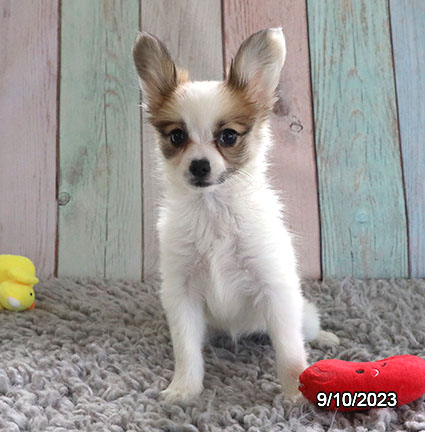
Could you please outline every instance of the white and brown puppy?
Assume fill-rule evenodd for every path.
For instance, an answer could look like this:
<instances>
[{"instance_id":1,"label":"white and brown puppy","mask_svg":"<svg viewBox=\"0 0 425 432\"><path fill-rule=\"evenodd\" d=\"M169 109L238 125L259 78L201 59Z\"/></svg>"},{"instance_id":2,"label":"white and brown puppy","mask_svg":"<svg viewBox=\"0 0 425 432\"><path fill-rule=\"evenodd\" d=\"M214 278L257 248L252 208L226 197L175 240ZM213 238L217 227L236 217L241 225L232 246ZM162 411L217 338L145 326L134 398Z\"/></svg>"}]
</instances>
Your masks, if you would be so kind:
<instances>
[{"instance_id":1,"label":"white and brown puppy","mask_svg":"<svg viewBox=\"0 0 425 432\"><path fill-rule=\"evenodd\" d=\"M204 373L202 348L208 326L228 331L233 337L257 331L269 332L276 353L277 373L286 396L293 397L298 394L298 376L307 366L304 340L319 339L324 342L338 343L336 336L320 330L319 316L315 307L303 299L291 237L283 224L280 204L276 195L269 186L266 175L266 154L271 142L269 120L286 51L284 36L280 27L256 32L242 44L231 65L225 81L190 82L185 71L177 69L165 46L155 37L147 33L139 33L134 48L134 59L150 121L157 130L160 168L163 174L165 195L162 200L159 221L161 271L163 279L161 297L170 328L175 358L174 378L164 394L169 401L187 401L201 393Z\"/></svg>"}]
</instances>

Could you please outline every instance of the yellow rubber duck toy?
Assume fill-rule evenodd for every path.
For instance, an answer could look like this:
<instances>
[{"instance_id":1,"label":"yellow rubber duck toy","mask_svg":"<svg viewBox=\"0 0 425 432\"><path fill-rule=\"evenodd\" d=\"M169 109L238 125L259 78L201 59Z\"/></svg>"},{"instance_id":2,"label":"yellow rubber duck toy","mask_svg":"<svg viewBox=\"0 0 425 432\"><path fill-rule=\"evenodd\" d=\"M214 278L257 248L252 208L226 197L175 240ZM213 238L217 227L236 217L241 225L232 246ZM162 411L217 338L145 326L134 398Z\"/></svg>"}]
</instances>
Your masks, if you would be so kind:
<instances>
[{"instance_id":1,"label":"yellow rubber duck toy","mask_svg":"<svg viewBox=\"0 0 425 432\"><path fill-rule=\"evenodd\" d=\"M31 260L23 256L11 255L0 255L0 309L5 309L15 311L20 311L35 308L35 294L32 286L40 282L35 275L36 271L35 267Z\"/></svg>"}]
</instances>

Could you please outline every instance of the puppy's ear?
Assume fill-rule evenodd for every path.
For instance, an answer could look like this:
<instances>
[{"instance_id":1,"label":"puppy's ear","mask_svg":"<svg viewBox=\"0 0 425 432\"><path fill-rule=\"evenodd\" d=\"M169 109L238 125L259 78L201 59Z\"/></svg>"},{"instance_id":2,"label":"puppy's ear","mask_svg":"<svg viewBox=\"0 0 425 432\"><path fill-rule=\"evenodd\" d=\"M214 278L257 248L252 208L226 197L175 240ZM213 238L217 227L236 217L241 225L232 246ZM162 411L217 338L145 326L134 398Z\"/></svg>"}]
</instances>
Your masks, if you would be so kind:
<instances>
[{"instance_id":1,"label":"puppy's ear","mask_svg":"<svg viewBox=\"0 0 425 432\"><path fill-rule=\"evenodd\" d=\"M274 100L274 92L279 82L280 73L284 63L286 54L286 48L285 39L281 28L270 28L255 33L243 42L231 64L226 81L228 86L233 89L247 91L253 100L264 103L269 104Z\"/></svg>"},{"instance_id":2,"label":"puppy's ear","mask_svg":"<svg viewBox=\"0 0 425 432\"><path fill-rule=\"evenodd\" d=\"M158 39L154 36L146 32L140 32L137 37L133 49L133 57L137 72L140 78L140 84L150 110L157 105L172 92L175 90L180 80L177 69L165 45Z\"/></svg>"}]
</instances>

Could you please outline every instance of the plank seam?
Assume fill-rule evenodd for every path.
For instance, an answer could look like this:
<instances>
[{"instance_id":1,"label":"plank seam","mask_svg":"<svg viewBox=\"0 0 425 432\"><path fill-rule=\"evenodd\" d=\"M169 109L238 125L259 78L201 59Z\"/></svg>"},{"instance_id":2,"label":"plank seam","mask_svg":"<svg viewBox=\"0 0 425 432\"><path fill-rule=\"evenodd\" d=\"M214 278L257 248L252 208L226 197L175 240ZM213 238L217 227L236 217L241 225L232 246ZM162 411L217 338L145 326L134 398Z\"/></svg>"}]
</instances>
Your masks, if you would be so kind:
<instances>
[{"instance_id":1,"label":"plank seam","mask_svg":"<svg viewBox=\"0 0 425 432\"><path fill-rule=\"evenodd\" d=\"M389 0L387 2L388 11L389 29L390 36L391 56L392 65L393 69L395 98L397 121L398 135L398 140L400 156L401 171L403 192L404 198L404 202L406 221L406 235L407 255L408 271L408 275L410 278L412 274L411 267L410 244L410 228L408 207L406 187L405 177L404 164L403 150L401 142L402 139L400 126L399 105L398 95L397 88L397 73L395 65L395 60L393 38L393 33L391 15L391 4Z\"/></svg>"},{"instance_id":2,"label":"plank seam","mask_svg":"<svg viewBox=\"0 0 425 432\"><path fill-rule=\"evenodd\" d=\"M109 160L108 137L107 105L107 101L106 97L108 89L107 90L108 70L108 56L105 59L105 76L103 98L103 118L105 126L104 128L105 142L106 175L106 195L105 218L105 244L103 254L103 274L106 279L107 273L107 258L109 226L108 224L110 193L110 189ZM109 53L108 46L108 32L105 28L105 45L106 53Z\"/></svg>"},{"instance_id":3,"label":"plank seam","mask_svg":"<svg viewBox=\"0 0 425 432\"><path fill-rule=\"evenodd\" d=\"M61 94L60 90L61 82L61 41L62 43L61 34L62 10L62 0L58 0L58 8L57 12L58 14L57 37L57 61L56 104L57 102L56 111L56 125L57 123L56 132L56 178L55 199L56 207L55 205L56 223L55 237L54 269L54 276L58 278L59 252L59 213L58 204L60 173L60 98Z\"/></svg>"},{"instance_id":4,"label":"plank seam","mask_svg":"<svg viewBox=\"0 0 425 432\"><path fill-rule=\"evenodd\" d=\"M223 79L227 78L226 77L226 54L225 47L226 47L225 40L225 32L224 11L224 0L221 0L220 3L221 26L221 30L222 54L222 69Z\"/></svg>"},{"instance_id":5,"label":"plank seam","mask_svg":"<svg viewBox=\"0 0 425 432\"><path fill-rule=\"evenodd\" d=\"M308 0L305 0L306 16L307 43L308 47L308 56L310 72L309 74L310 84L310 91L311 107L310 105L312 120L312 130L313 146L315 173L315 182L317 198L317 206L319 229L319 251L320 269L320 273L319 280L323 280L324 275L323 270L323 259L322 236L322 217L321 219L322 211L320 198L319 177L319 171L317 165L317 161L316 130L316 123L314 107L313 87L312 72L312 64L310 44L310 31L308 15L309 16Z\"/></svg>"},{"instance_id":6,"label":"plank seam","mask_svg":"<svg viewBox=\"0 0 425 432\"><path fill-rule=\"evenodd\" d=\"M141 247L142 251L141 256L141 278L144 283L145 280L145 256L146 252L145 247L145 213L144 196L145 192L144 181L144 168L143 163L144 159L143 144L143 130L144 126L143 121L142 94L140 87L139 90L139 108L140 130L140 134L139 138L140 142L140 166L141 170L140 174L141 178L141 219ZM138 30L142 32L142 1L144 0L139 0L138 3L139 7L138 24Z\"/></svg>"}]
</instances>

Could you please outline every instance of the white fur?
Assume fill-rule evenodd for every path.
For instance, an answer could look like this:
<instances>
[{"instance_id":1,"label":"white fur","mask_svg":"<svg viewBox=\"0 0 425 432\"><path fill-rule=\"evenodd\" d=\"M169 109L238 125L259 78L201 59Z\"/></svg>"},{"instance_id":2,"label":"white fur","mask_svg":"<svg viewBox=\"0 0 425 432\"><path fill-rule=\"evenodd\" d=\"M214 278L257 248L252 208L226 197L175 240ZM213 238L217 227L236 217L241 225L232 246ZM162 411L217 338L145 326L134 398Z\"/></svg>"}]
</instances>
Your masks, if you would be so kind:
<instances>
[{"instance_id":1,"label":"white fur","mask_svg":"<svg viewBox=\"0 0 425 432\"><path fill-rule=\"evenodd\" d=\"M281 219L281 209L277 196L270 188L266 179L264 157L271 138L265 126L259 139L263 141L257 156L245 170L219 185L201 189L189 186L185 180L189 162L192 158L208 157L218 172L222 169L217 152L205 145L200 145L184 155L178 168L164 162L165 182L165 196L162 203L158 225L160 235L161 267L163 282L161 297L171 330L176 362L175 377L164 395L171 401L186 401L198 395L202 391L203 363L201 351L208 325L228 331L233 336L259 331L268 332L276 349L277 370L284 392L290 397L297 395L297 378L307 365L302 333L303 327L306 340L313 340L326 333L320 330L319 316L315 307L303 300L291 238ZM207 102L207 95L212 99L217 97L214 88L220 83L193 83L192 89L206 96L194 104L194 99L183 115L189 125L199 131L191 136L205 137L213 119L210 108L215 104ZM331 344L337 343L337 337L323 338L321 342Z\"/></svg>"},{"instance_id":2,"label":"white fur","mask_svg":"<svg viewBox=\"0 0 425 432\"><path fill-rule=\"evenodd\" d=\"M315 307L304 300L301 292L295 255L290 235L283 224L279 200L268 184L266 173L266 155L271 139L267 121L254 128L249 137L253 151L249 163L223 183L203 188L189 185L189 165L193 159L207 158L211 165L211 179L213 183L227 167L226 161L216 149L213 134L214 125L226 114L229 104L221 82L192 82L178 88L174 110L185 124L193 142L177 161L162 160L161 169L164 176L165 195L162 202L158 224L160 239L160 261L163 280L161 298L169 323L175 355L175 374L172 382L164 394L170 401L187 401L201 393L204 372L202 349L208 326L226 330L233 336L260 331L269 333L276 352L277 373L286 396L293 397L298 394L298 377L307 365L304 338L311 340L323 334L320 329L319 316ZM277 85L285 51L282 31L274 29L269 32L278 61L261 72L273 88ZM249 51L244 60L244 68L255 75L256 59ZM323 337L324 342L338 342L329 338Z\"/></svg>"}]
</instances>

